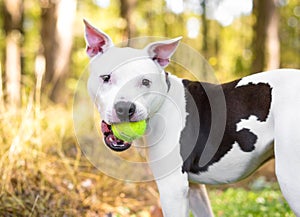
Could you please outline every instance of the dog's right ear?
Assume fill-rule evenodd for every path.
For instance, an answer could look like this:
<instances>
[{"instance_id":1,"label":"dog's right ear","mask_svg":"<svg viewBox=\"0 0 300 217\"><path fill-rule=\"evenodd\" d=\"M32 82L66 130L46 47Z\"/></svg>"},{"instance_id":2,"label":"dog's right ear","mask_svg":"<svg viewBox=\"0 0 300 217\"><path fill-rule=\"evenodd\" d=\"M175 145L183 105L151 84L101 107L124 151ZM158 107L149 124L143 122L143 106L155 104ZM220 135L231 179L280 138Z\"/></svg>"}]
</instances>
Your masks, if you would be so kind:
<instances>
[{"instance_id":1,"label":"dog's right ear","mask_svg":"<svg viewBox=\"0 0 300 217\"><path fill-rule=\"evenodd\" d=\"M83 21L85 25L85 35L86 45L87 43L86 51L89 57L91 58L100 53L104 53L109 47L113 46L113 43L111 39L108 35L101 31L97 29L90 24L85 20L83 20Z\"/></svg>"}]
</instances>

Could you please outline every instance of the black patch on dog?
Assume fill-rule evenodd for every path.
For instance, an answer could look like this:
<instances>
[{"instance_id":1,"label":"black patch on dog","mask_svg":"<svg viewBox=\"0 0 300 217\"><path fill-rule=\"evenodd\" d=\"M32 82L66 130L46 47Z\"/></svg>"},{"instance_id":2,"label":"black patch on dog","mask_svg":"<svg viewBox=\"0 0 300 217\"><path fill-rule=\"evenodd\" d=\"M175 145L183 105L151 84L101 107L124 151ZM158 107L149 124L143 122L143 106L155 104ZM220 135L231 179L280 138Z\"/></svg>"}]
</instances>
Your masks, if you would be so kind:
<instances>
[{"instance_id":1,"label":"black patch on dog","mask_svg":"<svg viewBox=\"0 0 300 217\"><path fill-rule=\"evenodd\" d=\"M186 96L186 110L188 114L185 127L181 133L180 141L181 147L181 154L184 160L182 171L197 173L207 171L209 166L217 162L229 152L236 141L244 152L252 152L255 148L255 144L257 140L257 136L248 129L244 128L237 132L237 124L243 119L247 119L252 115L256 116L260 122L266 121L269 114L271 103L271 95L272 89L268 83L249 84L237 87L236 86L240 80L220 85L183 80L183 84L185 88ZM227 115L226 120L225 131L222 140L220 137L221 144L206 144L211 130L211 120L212 112L210 103L221 98L224 92L225 97L226 111L222 113ZM206 145L215 146L217 151L214 155L212 152L212 158L204 165L200 166L199 162L204 149ZM197 124L194 119L195 111L191 107L196 104L198 114L200 122L198 129L194 129ZM225 108L214 108L214 112ZM190 141L196 141L196 143ZM196 138L191 138L196 136Z\"/></svg>"},{"instance_id":2,"label":"black patch on dog","mask_svg":"<svg viewBox=\"0 0 300 217\"><path fill-rule=\"evenodd\" d=\"M167 86L167 92L169 92L171 85L169 78L169 75L166 71L165 74L165 78Z\"/></svg>"}]
</instances>

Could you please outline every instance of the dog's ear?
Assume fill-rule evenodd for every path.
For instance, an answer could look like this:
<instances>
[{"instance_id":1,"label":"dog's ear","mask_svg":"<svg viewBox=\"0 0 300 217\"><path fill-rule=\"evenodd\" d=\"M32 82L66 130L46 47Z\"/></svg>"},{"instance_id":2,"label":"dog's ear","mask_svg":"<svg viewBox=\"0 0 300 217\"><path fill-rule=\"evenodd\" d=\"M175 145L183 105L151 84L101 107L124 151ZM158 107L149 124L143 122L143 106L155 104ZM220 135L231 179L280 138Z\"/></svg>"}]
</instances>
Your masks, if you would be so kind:
<instances>
[{"instance_id":1,"label":"dog's ear","mask_svg":"<svg viewBox=\"0 0 300 217\"><path fill-rule=\"evenodd\" d=\"M145 48L152 59L157 62L160 66L164 68L165 67L169 64L170 60L171 55L172 56L176 49L179 43L179 42L182 38L183 37L179 37L169 40L154 42L145 47Z\"/></svg>"},{"instance_id":2,"label":"dog's ear","mask_svg":"<svg viewBox=\"0 0 300 217\"><path fill-rule=\"evenodd\" d=\"M104 53L109 47L113 46L113 43L111 39L108 35L101 31L97 29L90 24L85 20L83 20L83 21L85 25L85 35L86 45L87 43L86 51L89 57L92 57L98 54L99 53Z\"/></svg>"}]
</instances>

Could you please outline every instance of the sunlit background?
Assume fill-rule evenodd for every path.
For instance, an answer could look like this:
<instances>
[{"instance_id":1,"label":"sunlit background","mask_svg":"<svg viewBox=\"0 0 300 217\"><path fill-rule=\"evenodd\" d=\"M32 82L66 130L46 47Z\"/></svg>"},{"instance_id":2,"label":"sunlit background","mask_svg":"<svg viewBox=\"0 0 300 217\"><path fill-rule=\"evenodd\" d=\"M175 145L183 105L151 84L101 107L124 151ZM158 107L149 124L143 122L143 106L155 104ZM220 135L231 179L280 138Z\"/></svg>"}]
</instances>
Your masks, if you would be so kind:
<instances>
[{"instance_id":1,"label":"sunlit background","mask_svg":"<svg viewBox=\"0 0 300 217\"><path fill-rule=\"evenodd\" d=\"M269 4L256 2L255 9L253 0L212 0L208 1L198 0L171 0L137 1L133 0L123 1L128 3L127 12L123 11L119 1L95 0L93 8L89 8L90 13L84 13L85 5L78 4L80 18L86 18L103 30L109 33L115 42L125 40L129 37L149 36L157 36L176 37L180 35L184 36L183 41L197 50L205 57L214 68L219 79L225 81L259 71L281 67L288 68L299 68L300 62L299 54L300 46L299 37L300 33L299 12L298 2L281 0L275 1L275 8L273 12ZM81 26L81 20L78 19L76 26ZM263 17L258 20L259 16Z\"/></svg>"},{"instance_id":2,"label":"sunlit background","mask_svg":"<svg viewBox=\"0 0 300 217\"><path fill-rule=\"evenodd\" d=\"M105 0L0 0L0 216L121 216L160 217L157 188L154 183L126 183L107 177L93 167L80 150L73 131L72 112L73 95L79 78L86 67L89 60L85 52L83 19L88 19L91 23L109 34L116 44L131 38L146 36L172 37L183 36L182 42L196 50L208 61L220 81L224 82L260 71L279 68L300 68L300 0ZM236 185L241 188L235 189L230 186L210 187L210 194L216 216L294 216L283 198L275 181L272 162L253 177ZM181 77L187 77L187 73L176 68L168 68ZM86 141L91 139L87 134Z\"/></svg>"}]
</instances>

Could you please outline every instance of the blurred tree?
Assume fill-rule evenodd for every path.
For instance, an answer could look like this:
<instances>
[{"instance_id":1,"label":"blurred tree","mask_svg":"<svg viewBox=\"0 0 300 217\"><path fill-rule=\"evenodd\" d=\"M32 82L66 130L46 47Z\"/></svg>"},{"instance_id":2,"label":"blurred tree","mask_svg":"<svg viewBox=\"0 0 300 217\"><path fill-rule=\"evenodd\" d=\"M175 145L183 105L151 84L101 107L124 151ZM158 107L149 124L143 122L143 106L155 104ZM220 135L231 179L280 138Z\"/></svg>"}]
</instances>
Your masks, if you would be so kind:
<instances>
[{"instance_id":1,"label":"blurred tree","mask_svg":"<svg viewBox=\"0 0 300 217\"><path fill-rule=\"evenodd\" d=\"M300 68L300 11L300 7L299 0L289 0L287 5L284 5L280 10L280 33L281 51L280 49L281 55L281 67L286 68Z\"/></svg>"},{"instance_id":2,"label":"blurred tree","mask_svg":"<svg viewBox=\"0 0 300 217\"><path fill-rule=\"evenodd\" d=\"M279 14L278 9L276 5L277 0L254 0L254 13L256 17L256 23L253 28L254 28L253 47L253 52L252 73L260 72L266 69L272 69L279 68L280 60L280 55L279 30Z\"/></svg>"},{"instance_id":3,"label":"blurred tree","mask_svg":"<svg viewBox=\"0 0 300 217\"><path fill-rule=\"evenodd\" d=\"M267 26L267 35L266 48L267 54L266 69L269 70L276 69L280 67L280 51L279 30L279 9L277 5L278 0L274 0L270 1L268 6L269 8L269 22Z\"/></svg>"},{"instance_id":4,"label":"blurred tree","mask_svg":"<svg viewBox=\"0 0 300 217\"><path fill-rule=\"evenodd\" d=\"M20 105L21 99L21 84L20 86L21 78L21 54L22 34L23 12L23 0L4 0L3 5L4 26L6 38L5 66L6 80L6 87L7 101L9 105L16 106Z\"/></svg>"},{"instance_id":5,"label":"blurred tree","mask_svg":"<svg viewBox=\"0 0 300 217\"><path fill-rule=\"evenodd\" d=\"M134 13L137 2L136 0L120 0L120 6L121 8L120 13L121 17L125 19L126 21L126 27L124 37L123 41L124 40L126 40L135 36L136 28L133 20L132 19L133 13Z\"/></svg>"},{"instance_id":6,"label":"blurred tree","mask_svg":"<svg viewBox=\"0 0 300 217\"><path fill-rule=\"evenodd\" d=\"M76 9L76 0L41 0L40 3L42 8L41 23L41 32L42 42L46 64L45 78L43 86L49 95L50 99L56 102L64 102L66 95L62 93L65 88L65 82L69 74L71 53L73 40L73 21L75 17Z\"/></svg>"},{"instance_id":7,"label":"blurred tree","mask_svg":"<svg viewBox=\"0 0 300 217\"><path fill-rule=\"evenodd\" d=\"M203 13L201 17L202 19L201 18L202 24L202 48L201 52L202 51L205 58L208 58L208 38L209 40L208 33L208 20L206 18L206 1L203 1L201 4L201 5L203 9Z\"/></svg>"}]
</instances>

